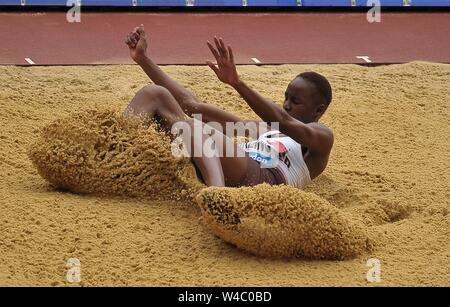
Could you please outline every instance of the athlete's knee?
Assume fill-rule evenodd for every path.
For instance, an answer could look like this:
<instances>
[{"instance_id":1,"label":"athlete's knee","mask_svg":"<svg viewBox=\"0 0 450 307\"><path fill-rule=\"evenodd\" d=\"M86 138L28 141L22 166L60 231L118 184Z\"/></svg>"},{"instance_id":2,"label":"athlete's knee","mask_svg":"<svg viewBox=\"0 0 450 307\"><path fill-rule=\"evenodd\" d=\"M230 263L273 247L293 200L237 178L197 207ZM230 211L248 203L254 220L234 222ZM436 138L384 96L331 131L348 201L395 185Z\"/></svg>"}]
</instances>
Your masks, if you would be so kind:
<instances>
[{"instance_id":1,"label":"athlete's knee","mask_svg":"<svg viewBox=\"0 0 450 307\"><path fill-rule=\"evenodd\" d=\"M189 92L182 96L181 97L181 102L180 104L185 107L188 111L191 111L188 113L201 113L201 107L203 104L195 95Z\"/></svg>"},{"instance_id":2,"label":"athlete's knee","mask_svg":"<svg viewBox=\"0 0 450 307\"><path fill-rule=\"evenodd\" d=\"M170 96L171 94L165 87L154 84L148 84L141 89L140 92L141 93L151 99L163 99L166 97Z\"/></svg>"}]
</instances>

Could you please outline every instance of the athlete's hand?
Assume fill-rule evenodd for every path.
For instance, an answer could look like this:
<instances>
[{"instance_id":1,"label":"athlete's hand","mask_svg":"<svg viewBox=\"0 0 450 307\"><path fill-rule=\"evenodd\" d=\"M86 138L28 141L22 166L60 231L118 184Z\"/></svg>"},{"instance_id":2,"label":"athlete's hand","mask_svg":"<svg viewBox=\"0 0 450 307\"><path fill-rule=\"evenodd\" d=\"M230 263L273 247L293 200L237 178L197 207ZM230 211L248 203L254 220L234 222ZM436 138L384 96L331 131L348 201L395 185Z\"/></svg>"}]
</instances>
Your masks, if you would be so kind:
<instances>
[{"instance_id":1,"label":"athlete's hand","mask_svg":"<svg viewBox=\"0 0 450 307\"><path fill-rule=\"evenodd\" d=\"M146 58L147 44L147 36L144 30L144 27L141 23L141 26L134 28L134 30L128 34L125 42L129 48L131 58L137 63L138 63Z\"/></svg>"},{"instance_id":2,"label":"athlete's hand","mask_svg":"<svg viewBox=\"0 0 450 307\"><path fill-rule=\"evenodd\" d=\"M206 61L207 65L213 70L219 79L221 81L234 87L239 81L239 79L234 61L234 58L231 46L226 47L222 39L214 37L214 40L216 48L208 41L207 42L208 46L215 58L217 62L217 66L210 61Z\"/></svg>"}]
</instances>

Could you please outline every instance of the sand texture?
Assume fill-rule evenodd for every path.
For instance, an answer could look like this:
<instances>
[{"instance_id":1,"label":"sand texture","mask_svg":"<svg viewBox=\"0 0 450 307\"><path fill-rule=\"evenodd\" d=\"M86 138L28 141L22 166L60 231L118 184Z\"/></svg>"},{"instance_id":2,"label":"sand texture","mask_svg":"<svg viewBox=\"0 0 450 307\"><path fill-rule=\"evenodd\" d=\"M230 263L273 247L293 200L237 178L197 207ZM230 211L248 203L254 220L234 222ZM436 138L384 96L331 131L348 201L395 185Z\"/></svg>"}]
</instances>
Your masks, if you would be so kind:
<instances>
[{"instance_id":1,"label":"sand texture","mask_svg":"<svg viewBox=\"0 0 450 307\"><path fill-rule=\"evenodd\" d=\"M370 68L354 65L319 65L241 66L237 69L245 81L262 94L280 103L287 84L295 74L311 69L328 76L334 90L334 100L322 121L335 131L335 144L327 170L303 192L286 187L259 186L254 188L228 189L209 188L194 196L202 187L194 178L195 173L189 161L172 159L163 136L154 130L146 130L137 123L123 121L115 112L122 110L138 89L149 82L137 66L53 67L0 67L1 138L0 217L0 285L69 285L66 279L68 258L79 258L81 266L82 285L335 285L450 285L450 143L448 139L450 132L450 65L415 62L409 64L374 67ZM207 67L168 66L163 69L203 99L246 118L256 118L254 114L232 89L220 83ZM366 279L368 258L378 258L382 266L382 281L378 284L369 283Z\"/></svg>"},{"instance_id":2,"label":"sand texture","mask_svg":"<svg viewBox=\"0 0 450 307\"><path fill-rule=\"evenodd\" d=\"M244 250L259 256L274 258L298 257L316 259L341 259L352 258L372 249L372 244L366 232L366 227L353 222L351 216L347 217L339 210L315 194L302 191L296 188L283 185L277 186L271 186L267 184L262 184L254 187L228 188L222 188L212 187L202 190L197 197L202 210L205 223L216 235Z\"/></svg>"},{"instance_id":3,"label":"sand texture","mask_svg":"<svg viewBox=\"0 0 450 307\"><path fill-rule=\"evenodd\" d=\"M175 159L172 154L170 138L154 124L149 128L141 118L132 118L123 116L120 110L105 109L101 108L77 112L57 120L44 127L30 146L29 157L33 162L41 176L57 189L69 191L78 194L92 194L108 196L114 195L121 196L141 196L153 200L193 200L197 191L205 187L197 178L194 167L188 158Z\"/></svg>"},{"instance_id":4,"label":"sand texture","mask_svg":"<svg viewBox=\"0 0 450 307\"><path fill-rule=\"evenodd\" d=\"M200 189L204 188L198 179L188 159L174 159L171 154L171 140L154 125L148 129L144 120L122 116L120 111L104 110L100 108L72 114L57 120L44 127L30 147L29 156L41 176L56 189L68 191L78 194L90 194L112 196L142 196L149 200L168 200L191 201L195 199L201 208L205 223L218 236L244 250L263 257L306 257L314 259L344 259L359 255L368 249L368 238L363 227L359 227L353 224L354 217L345 218L340 211L325 200L312 193L308 193L294 187L262 185L251 188ZM184 174L180 180L178 174Z\"/></svg>"}]
</instances>

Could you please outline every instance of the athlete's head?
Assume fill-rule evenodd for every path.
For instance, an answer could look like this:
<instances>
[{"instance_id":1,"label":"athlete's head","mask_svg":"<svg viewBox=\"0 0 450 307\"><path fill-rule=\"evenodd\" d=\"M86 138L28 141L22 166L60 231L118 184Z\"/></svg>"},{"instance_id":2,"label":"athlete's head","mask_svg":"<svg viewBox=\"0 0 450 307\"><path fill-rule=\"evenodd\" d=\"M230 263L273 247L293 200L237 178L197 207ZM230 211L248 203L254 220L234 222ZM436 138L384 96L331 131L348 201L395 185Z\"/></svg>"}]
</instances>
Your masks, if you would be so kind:
<instances>
[{"instance_id":1,"label":"athlete's head","mask_svg":"<svg viewBox=\"0 0 450 307\"><path fill-rule=\"evenodd\" d=\"M285 93L285 99L282 107L293 117L305 123L315 122L319 120L326 110L332 99L332 90L329 82L325 77L315 72L304 72L295 77L289 84Z\"/></svg>"}]
</instances>

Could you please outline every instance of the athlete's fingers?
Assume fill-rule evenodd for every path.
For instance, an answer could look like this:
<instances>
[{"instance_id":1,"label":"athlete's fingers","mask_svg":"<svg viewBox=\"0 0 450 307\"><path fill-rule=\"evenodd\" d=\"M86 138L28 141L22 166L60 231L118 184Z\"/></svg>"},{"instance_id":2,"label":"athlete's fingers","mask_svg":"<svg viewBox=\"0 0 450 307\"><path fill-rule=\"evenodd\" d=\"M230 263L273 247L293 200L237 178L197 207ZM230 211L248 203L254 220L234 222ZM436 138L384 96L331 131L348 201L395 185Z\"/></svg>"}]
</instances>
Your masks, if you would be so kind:
<instances>
[{"instance_id":1,"label":"athlete's fingers","mask_svg":"<svg viewBox=\"0 0 450 307\"><path fill-rule=\"evenodd\" d=\"M223 51L223 54L226 59L229 60L229 55L222 38L219 38L219 42Z\"/></svg>"},{"instance_id":2,"label":"athlete's fingers","mask_svg":"<svg viewBox=\"0 0 450 307\"><path fill-rule=\"evenodd\" d=\"M131 39L131 35L129 34L128 34L125 42L128 46L132 47L133 44Z\"/></svg>"},{"instance_id":3,"label":"athlete's fingers","mask_svg":"<svg viewBox=\"0 0 450 307\"><path fill-rule=\"evenodd\" d=\"M222 45L221 47L219 40L218 41L217 37L214 37L215 44L218 51L221 57L225 57L224 53L222 49Z\"/></svg>"},{"instance_id":4,"label":"athlete's fingers","mask_svg":"<svg viewBox=\"0 0 450 307\"><path fill-rule=\"evenodd\" d=\"M232 49L230 45L228 45L228 50L231 62L232 62L233 65L234 63L234 57Z\"/></svg>"},{"instance_id":5,"label":"athlete's fingers","mask_svg":"<svg viewBox=\"0 0 450 307\"><path fill-rule=\"evenodd\" d=\"M220 56L218 52L212 45L208 40L207 43L207 44L209 48L213 54L217 62L218 64L220 60Z\"/></svg>"},{"instance_id":6,"label":"athlete's fingers","mask_svg":"<svg viewBox=\"0 0 450 307\"><path fill-rule=\"evenodd\" d=\"M219 71L217 67L210 61L206 61L207 65L214 71L217 76L218 76Z\"/></svg>"},{"instance_id":7,"label":"athlete's fingers","mask_svg":"<svg viewBox=\"0 0 450 307\"><path fill-rule=\"evenodd\" d=\"M145 38L146 38L146 34L145 32L144 25L142 24L138 27L136 32L141 36Z\"/></svg>"}]
</instances>

